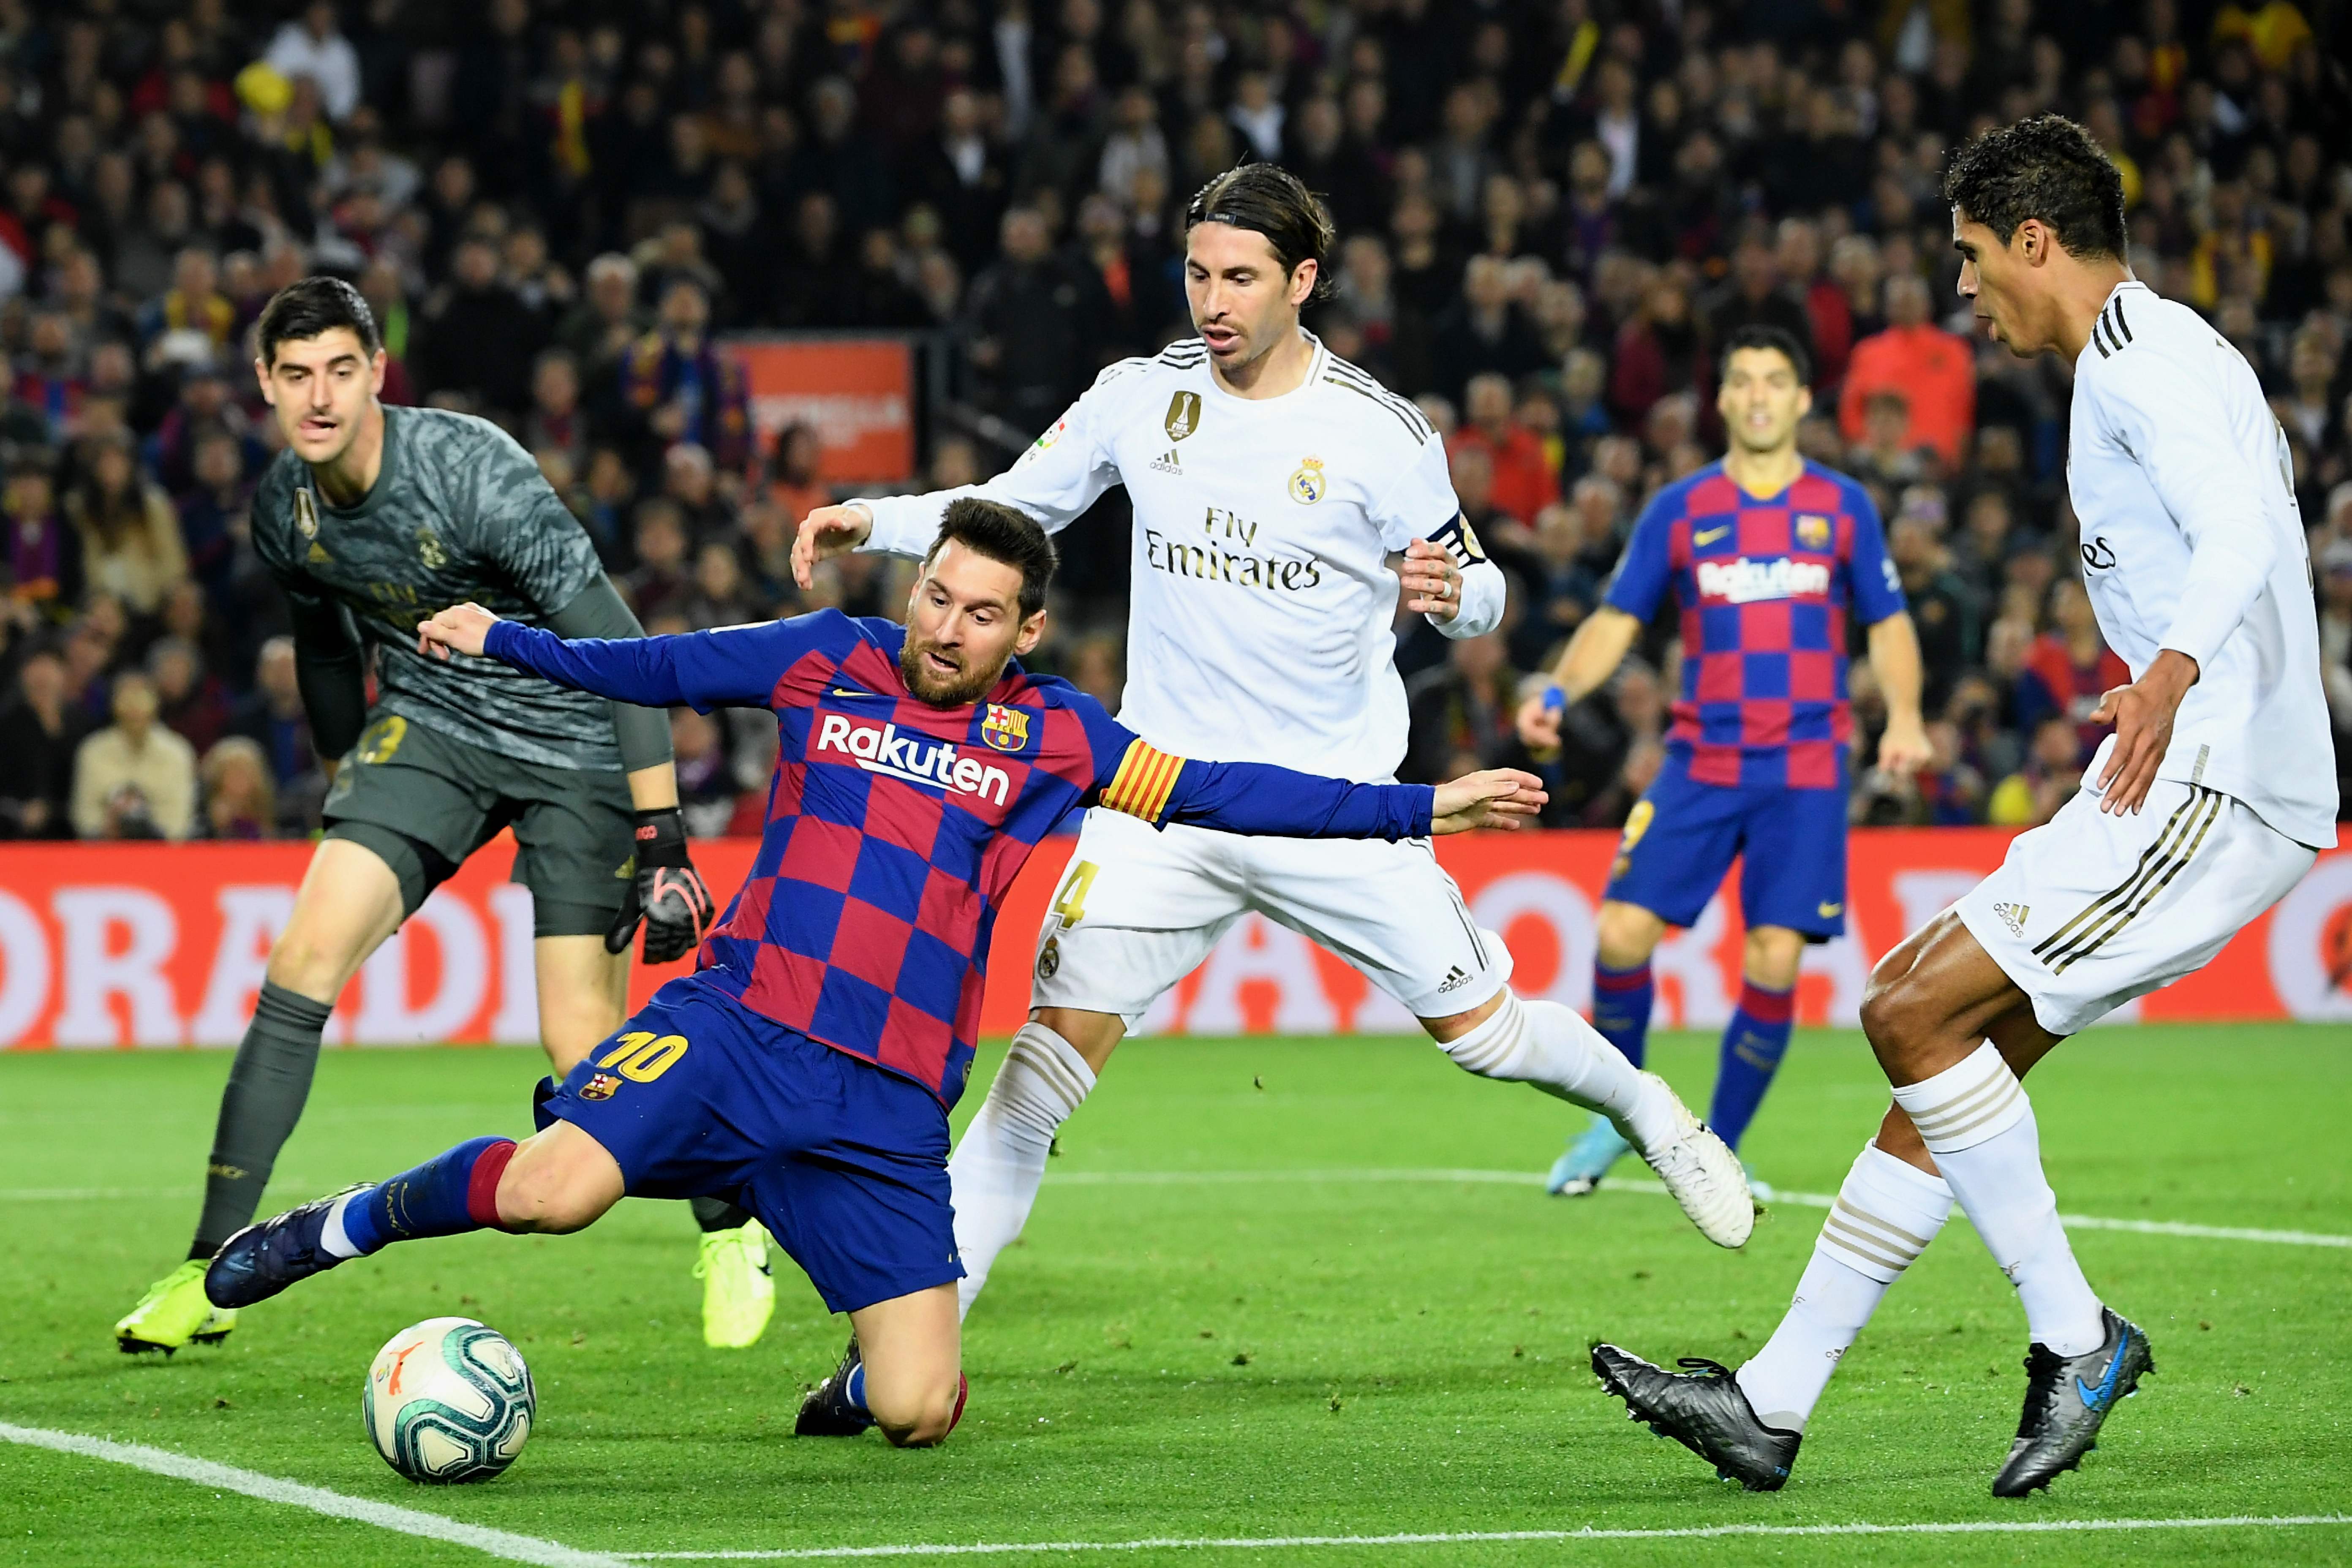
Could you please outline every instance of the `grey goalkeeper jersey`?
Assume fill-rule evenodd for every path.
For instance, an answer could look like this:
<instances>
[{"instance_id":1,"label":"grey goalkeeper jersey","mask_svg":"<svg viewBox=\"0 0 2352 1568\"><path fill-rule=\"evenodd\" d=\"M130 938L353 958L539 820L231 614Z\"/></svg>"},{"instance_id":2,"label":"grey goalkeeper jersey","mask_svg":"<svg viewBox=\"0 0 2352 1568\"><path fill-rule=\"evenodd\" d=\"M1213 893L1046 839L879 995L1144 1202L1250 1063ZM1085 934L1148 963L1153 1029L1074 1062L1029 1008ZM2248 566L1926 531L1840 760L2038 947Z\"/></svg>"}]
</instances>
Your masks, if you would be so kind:
<instances>
[{"instance_id":1,"label":"grey goalkeeper jersey","mask_svg":"<svg viewBox=\"0 0 2352 1568\"><path fill-rule=\"evenodd\" d=\"M386 406L383 467L368 495L349 509L329 505L305 464L287 450L266 469L250 510L251 541L257 554L289 597L345 606L363 643L374 647L379 694L375 707L449 736L535 764L581 770L612 770L622 766L607 700L561 688L495 659L431 659L416 652L416 624L444 607L471 600L504 617L537 626L598 580L603 570L590 540L519 444L488 420L442 410Z\"/></svg>"}]
</instances>

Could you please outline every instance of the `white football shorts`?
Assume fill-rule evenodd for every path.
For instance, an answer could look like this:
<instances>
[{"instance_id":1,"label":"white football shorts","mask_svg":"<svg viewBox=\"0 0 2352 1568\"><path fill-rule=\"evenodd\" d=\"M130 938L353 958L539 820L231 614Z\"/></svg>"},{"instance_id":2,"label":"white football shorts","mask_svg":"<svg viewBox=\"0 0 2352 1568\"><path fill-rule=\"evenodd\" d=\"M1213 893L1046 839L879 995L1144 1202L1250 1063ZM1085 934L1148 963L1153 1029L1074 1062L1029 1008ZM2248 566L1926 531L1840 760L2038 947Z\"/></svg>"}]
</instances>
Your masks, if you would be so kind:
<instances>
[{"instance_id":1,"label":"white football shorts","mask_svg":"<svg viewBox=\"0 0 2352 1568\"><path fill-rule=\"evenodd\" d=\"M1040 932L1033 972L1033 1005L1118 1014L1131 1030L1158 998L1196 967L1243 913L1255 910L1331 951L1421 1018L1466 1013L1489 1000L1509 982L1513 962L1501 938L1476 926L1454 880L1439 866L1427 842L1244 837L1177 825L1160 830L1121 813L1092 809Z\"/></svg>"},{"instance_id":2,"label":"white football shorts","mask_svg":"<svg viewBox=\"0 0 2352 1568\"><path fill-rule=\"evenodd\" d=\"M1970 932L2031 1000L2039 1024L2055 1036L2073 1034L2126 1002L2203 967L2236 933L2293 889L2317 857L2315 851L2277 833L2238 799L2199 785L2169 780L2156 781L2137 814L2104 814L2092 783L2108 753L2103 746L2080 792L2047 824L2013 839L2002 866L1959 900L1957 913Z\"/></svg>"}]
</instances>

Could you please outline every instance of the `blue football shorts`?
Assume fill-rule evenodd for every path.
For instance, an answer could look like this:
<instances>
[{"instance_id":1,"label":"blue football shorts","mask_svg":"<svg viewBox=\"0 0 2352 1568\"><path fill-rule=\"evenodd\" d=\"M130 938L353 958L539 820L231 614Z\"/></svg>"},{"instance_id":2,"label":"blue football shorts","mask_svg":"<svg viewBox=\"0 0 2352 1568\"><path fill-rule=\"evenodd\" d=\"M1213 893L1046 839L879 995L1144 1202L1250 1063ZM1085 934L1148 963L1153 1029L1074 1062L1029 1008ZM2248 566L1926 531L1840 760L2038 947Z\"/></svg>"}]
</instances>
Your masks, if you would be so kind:
<instances>
[{"instance_id":1,"label":"blue football shorts","mask_svg":"<svg viewBox=\"0 0 2352 1568\"><path fill-rule=\"evenodd\" d=\"M542 1112L582 1128L614 1156L633 1197L721 1196L749 1208L805 1271L832 1311L845 1312L961 1279L947 1168L950 1135L945 1108L921 1085L750 1011L735 999L688 976L665 984L647 1005L572 1070Z\"/></svg>"},{"instance_id":2,"label":"blue football shorts","mask_svg":"<svg viewBox=\"0 0 2352 1568\"><path fill-rule=\"evenodd\" d=\"M1846 900L1847 792L1844 788L1735 787L1694 782L1685 758L1671 750L1655 781L1629 816L1603 897L1648 910L1671 925L1687 928L1696 921L1737 858L1741 860L1740 898L1747 926L1783 926L1818 942L1843 933Z\"/></svg>"}]
</instances>

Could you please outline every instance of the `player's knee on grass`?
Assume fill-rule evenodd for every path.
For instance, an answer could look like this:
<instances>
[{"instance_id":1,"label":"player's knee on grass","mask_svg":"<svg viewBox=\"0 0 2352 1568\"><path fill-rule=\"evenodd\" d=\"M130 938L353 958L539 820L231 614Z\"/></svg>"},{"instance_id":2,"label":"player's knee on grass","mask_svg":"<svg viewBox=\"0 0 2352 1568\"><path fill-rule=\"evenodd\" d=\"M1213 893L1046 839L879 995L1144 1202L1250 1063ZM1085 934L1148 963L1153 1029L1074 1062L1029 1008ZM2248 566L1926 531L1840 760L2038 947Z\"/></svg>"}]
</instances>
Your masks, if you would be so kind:
<instances>
[{"instance_id":1,"label":"player's knee on grass","mask_svg":"<svg viewBox=\"0 0 2352 1568\"><path fill-rule=\"evenodd\" d=\"M955 1422L962 1384L960 1370L950 1369L943 1382L935 1372L920 1377L880 1378L869 1363L866 1373L866 1407L887 1439L897 1447L928 1447L944 1440Z\"/></svg>"}]
</instances>

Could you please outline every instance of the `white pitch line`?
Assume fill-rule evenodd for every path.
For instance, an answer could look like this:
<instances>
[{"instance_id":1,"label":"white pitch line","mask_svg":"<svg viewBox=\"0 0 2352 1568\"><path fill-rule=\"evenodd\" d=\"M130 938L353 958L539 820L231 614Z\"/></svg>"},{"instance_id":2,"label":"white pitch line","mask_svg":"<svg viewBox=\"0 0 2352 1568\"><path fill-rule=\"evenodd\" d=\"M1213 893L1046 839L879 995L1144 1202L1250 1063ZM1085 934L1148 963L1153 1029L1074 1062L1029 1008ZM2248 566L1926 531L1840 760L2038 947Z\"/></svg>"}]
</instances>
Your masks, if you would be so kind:
<instances>
[{"instance_id":1,"label":"white pitch line","mask_svg":"<svg viewBox=\"0 0 2352 1568\"><path fill-rule=\"evenodd\" d=\"M552 1568L627 1568L627 1559L574 1549L555 1542L467 1523L432 1513L353 1497L163 1449L49 1429L20 1426L0 1421L0 1440L116 1463L214 1489L308 1510L322 1515L473 1549L499 1559Z\"/></svg>"},{"instance_id":2,"label":"white pitch line","mask_svg":"<svg viewBox=\"0 0 2352 1568\"><path fill-rule=\"evenodd\" d=\"M1255 1550L1484 1543L1641 1541L1756 1537L2022 1534L2236 1529L2280 1529L2352 1525L2352 1515L2319 1515L2058 1521L2032 1520L1882 1524L1864 1522L1823 1525L1730 1524L1674 1528L1434 1532L1257 1538L1161 1538L1118 1542L1064 1542L859 1546L628 1552L630 1561L749 1561L1006 1555L1024 1553L1133 1552L1160 1550Z\"/></svg>"},{"instance_id":3,"label":"white pitch line","mask_svg":"<svg viewBox=\"0 0 2352 1568\"><path fill-rule=\"evenodd\" d=\"M1048 1173L1047 1184L1071 1185L1373 1184L1383 1184L1541 1185L1545 1178L1538 1173L1500 1170L1438 1168L1368 1168L1354 1169L1170 1172L1081 1172ZM2192 1223L2072 1215L2063 1215L2061 1222L2072 1229L2102 1230L2179 1237L2352 1249L2352 1236L2312 1232L2205 1226ZM1836 1201L1830 1195L1773 1188L1765 1202L1828 1210ZM1664 1186L1652 1181L1612 1177L1601 1182L1602 1191L1664 1196Z\"/></svg>"}]
</instances>

